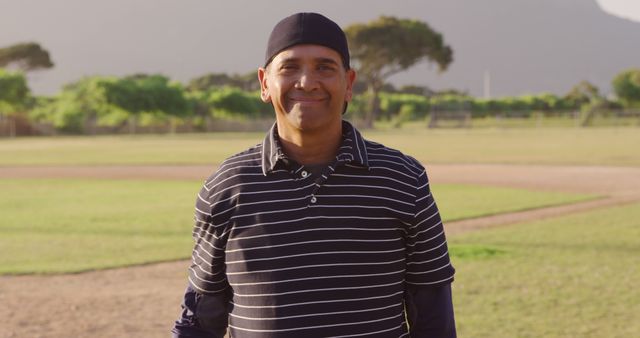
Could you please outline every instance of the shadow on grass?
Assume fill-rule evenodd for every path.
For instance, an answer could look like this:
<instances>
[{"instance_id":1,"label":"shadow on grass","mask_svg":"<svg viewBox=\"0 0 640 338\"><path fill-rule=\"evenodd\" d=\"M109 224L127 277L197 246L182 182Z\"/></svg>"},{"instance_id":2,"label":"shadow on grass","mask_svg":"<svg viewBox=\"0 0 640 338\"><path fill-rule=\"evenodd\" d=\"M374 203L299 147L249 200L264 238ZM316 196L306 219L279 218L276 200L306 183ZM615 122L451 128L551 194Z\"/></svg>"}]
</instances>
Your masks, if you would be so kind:
<instances>
[{"instance_id":1,"label":"shadow on grass","mask_svg":"<svg viewBox=\"0 0 640 338\"><path fill-rule=\"evenodd\" d=\"M507 254L507 251L493 247L478 245L472 245L454 244L449 247L449 253L452 258L468 260L466 259L483 259L490 258Z\"/></svg>"}]
</instances>

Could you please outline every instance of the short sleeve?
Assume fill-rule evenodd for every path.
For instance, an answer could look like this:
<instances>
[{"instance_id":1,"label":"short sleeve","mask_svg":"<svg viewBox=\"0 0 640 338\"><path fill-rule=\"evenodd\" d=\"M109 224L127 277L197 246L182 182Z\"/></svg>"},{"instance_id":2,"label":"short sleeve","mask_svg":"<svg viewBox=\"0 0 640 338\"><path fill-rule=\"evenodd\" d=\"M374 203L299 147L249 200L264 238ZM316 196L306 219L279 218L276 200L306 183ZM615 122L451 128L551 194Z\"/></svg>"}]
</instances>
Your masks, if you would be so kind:
<instances>
[{"instance_id":1,"label":"short sleeve","mask_svg":"<svg viewBox=\"0 0 640 338\"><path fill-rule=\"evenodd\" d=\"M406 243L407 266L406 271L406 283L416 285L442 285L452 282L455 270L451 264L443 224L434 198L431 193L426 170L418 178L415 205L415 214L407 232Z\"/></svg>"},{"instance_id":2,"label":"short sleeve","mask_svg":"<svg viewBox=\"0 0 640 338\"><path fill-rule=\"evenodd\" d=\"M189 281L194 290L203 294L213 294L224 292L229 286L225 272L225 249L228 236L227 226L228 220L228 204L217 195L211 183L205 182L197 197L195 206L193 236L195 243L192 253L192 263L189 269Z\"/></svg>"}]
</instances>

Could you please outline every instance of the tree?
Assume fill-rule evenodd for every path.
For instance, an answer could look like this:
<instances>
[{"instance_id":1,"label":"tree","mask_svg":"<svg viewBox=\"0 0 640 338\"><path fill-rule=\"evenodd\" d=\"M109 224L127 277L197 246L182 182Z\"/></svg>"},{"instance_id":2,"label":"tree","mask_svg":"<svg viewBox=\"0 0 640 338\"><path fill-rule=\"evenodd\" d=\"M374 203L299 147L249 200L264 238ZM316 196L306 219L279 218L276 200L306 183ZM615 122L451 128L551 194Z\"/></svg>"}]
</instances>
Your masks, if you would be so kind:
<instances>
[{"instance_id":1,"label":"tree","mask_svg":"<svg viewBox=\"0 0 640 338\"><path fill-rule=\"evenodd\" d=\"M14 72L9 72L1 68L0 69L0 121L4 115L14 115L9 121L10 136L15 136L16 130L14 118L16 113L26 107L30 98L29 90L24 76L22 73Z\"/></svg>"},{"instance_id":2,"label":"tree","mask_svg":"<svg viewBox=\"0 0 640 338\"><path fill-rule=\"evenodd\" d=\"M432 29L425 23L420 21L383 16L366 24L355 24L344 29L350 45L351 56L360 76L367 82L369 99L369 108L365 116L365 124L371 127L380 109L379 94L387 78L408 68L424 60L438 64L439 71L445 71L453 59L453 52L451 48L444 44L442 35Z\"/></svg>"},{"instance_id":3,"label":"tree","mask_svg":"<svg viewBox=\"0 0 640 338\"><path fill-rule=\"evenodd\" d=\"M29 97L29 89L27 86L26 79L22 73L14 72L10 72L0 68L0 106L1 108L0 113L4 110L14 110L22 108L26 105L26 102Z\"/></svg>"},{"instance_id":4,"label":"tree","mask_svg":"<svg viewBox=\"0 0 640 338\"><path fill-rule=\"evenodd\" d=\"M619 98L625 107L630 108L640 108L640 69L630 69L617 74L612 82L613 89L618 98Z\"/></svg>"},{"instance_id":5,"label":"tree","mask_svg":"<svg viewBox=\"0 0 640 338\"><path fill-rule=\"evenodd\" d=\"M159 120L170 120L173 129L178 120L187 116L191 113L191 106L181 85L176 83L171 83L168 78L161 75L156 75L136 74L125 78L102 82L101 85L104 89L106 101L110 104L123 110L129 112L131 133L135 132L135 127L140 117L144 117L150 123Z\"/></svg>"},{"instance_id":6,"label":"tree","mask_svg":"<svg viewBox=\"0 0 640 338\"><path fill-rule=\"evenodd\" d=\"M233 75L233 79L235 80L238 87L246 91L260 91L260 84L257 75L257 71L251 71L245 74L237 75L239 74Z\"/></svg>"},{"instance_id":7,"label":"tree","mask_svg":"<svg viewBox=\"0 0 640 338\"><path fill-rule=\"evenodd\" d=\"M52 100L44 100L30 115L36 120L44 120L52 122L56 128L67 132L80 133L84 132L95 133L95 126L104 126L119 127L128 123L131 132L135 132L136 125L139 121L150 124L171 122L172 129L180 119L190 115L192 107L184 94L181 84L171 83L165 76L155 75L137 74L123 78L107 77L86 77L74 83L65 86L60 94Z\"/></svg>"},{"instance_id":8,"label":"tree","mask_svg":"<svg viewBox=\"0 0 640 338\"><path fill-rule=\"evenodd\" d=\"M48 51L44 50L38 43L22 43L0 49L0 67L9 67L14 66L26 72L32 70L50 68L54 65L51 60Z\"/></svg>"},{"instance_id":9,"label":"tree","mask_svg":"<svg viewBox=\"0 0 640 338\"><path fill-rule=\"evenodd\" d=\"M466 97L470 96L468 92L469 91L450 88L448 89L439 90L435 92L433 92L432 96L455 96Z\"/></svg>"},{"instance_id":10,"label":"tree","mask_svg":"<svg viewBox=\"0 0 640 338\"><path fill-rule=\"evenodd\" d=\"M231 76L225 73L210 73L190 80L186 88L191 91L205 91L213 89L225 87L225 86L232 87L236 87L246 91L253 91L260 90L260 87L256 71L252 71L241 75L235 74L231 75Z\"/></svg>"},{"instance_id":11,"label":"tree","mask_svg":"<svg viewBox=\"0 0 640 338\"><path fill-rule=\"evenodd\" d=\"M72 133L95 132L94 127L98 125L117 125L126 120L128 116L126 112L111 105L107 102L102 84L106 81L110 81L109 78L99 77L86 77L73 83L65 85L62 90L56 97L48 99L41 99L36 107L29 113L32 119L38 121L47 121L53 124L56 129Z\"/></svg>"},{"instance_id":12,"label":"tree","mask_svg":"<svg viewBox=\"0 0 640 338\"><path fill-rule=\"evenodd\" d=\"M436 94L436 92L425 86L411 85L403 85L398 91L402 93L418 95L430 97Z\"/></svg>"},{"instance_id":13,"label":"tree","mask_svg":"<svg viewBox=\"0 0 640 338\"><path fill-rule=\"evenodd\" d=\"M153 75L138 74L111 81L105 82L102 85L105 89L107 101L112 104L132 113L149 112L159 112L178 117L183 117L187 115L189 111L189 105L185 97L182 86L176 83L172 83L165 76L159 75Z\"/></svg>"},{"instance_id":14,"label":"tree","mask_svg":"<svg viewBox=\"0 0 640 338\"><path fill-rule=\"evenodd\" d=\"M581 82L572 87L572 89L565 95L564 99L568 101L574 108L579 108L584 105L588 104L597 99L601 99L598 88L594 85L587 81L581 81Z\"/></svg>"},{"instance_id":15,"label":"tree","mask_svg":"<svg viewBox=\"0 0 640 338\"><path fill-rule=\"evenodd\" d=\"M211 108L211 116L224 119L229 118L237 118L244 119L261 117L263 103L258 96L240 89L231 87L226 87L209 92L207 102Z\"/></svg>"},{"instance_id":16,"label":"tree","mask_svg":"<svg viewBox=\"0 0 640 338\"><path fill-rule=\"evenodd\" d=\"M231 77L225 73L210 73L190 80L186 88L191 91L206 91L215 88L226 86L234 86L234 84Z\"/></svg>"}]
</instances>

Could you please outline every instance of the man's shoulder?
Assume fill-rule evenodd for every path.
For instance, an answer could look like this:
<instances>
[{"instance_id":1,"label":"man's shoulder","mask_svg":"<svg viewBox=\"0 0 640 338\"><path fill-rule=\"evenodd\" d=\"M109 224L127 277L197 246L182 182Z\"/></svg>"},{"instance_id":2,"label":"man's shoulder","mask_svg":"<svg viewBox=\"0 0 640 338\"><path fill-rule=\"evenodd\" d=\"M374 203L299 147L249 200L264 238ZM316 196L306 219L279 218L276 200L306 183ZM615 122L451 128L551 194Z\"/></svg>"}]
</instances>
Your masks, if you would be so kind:
<instances>
[{"instance_id":1,"label":"man's shoulder","mask_svg":"<svg viewBox=\"0 0 640 338\"><path fill-rule=\"evenodd\" d=\"M210 185L217 184L230 177L244 174L257 173L261 173L262 158L261 160L262 152L262 144L257 144L243 151L230 156L223 161L206 180L206 184Z\"/></svg>"},{"instance_id":2,"label":"man's shoulder","mask_svg":"<svg viewBox=\"0 0 640 338\"><path fill-rule=\"evenodd\" d=\"M261 164L262 148L263 144L259 143L245 150L230 156L223 161L218 169L225 167L237 169L242 169L247 164Z\"/></svg>"},{"instance_id":3,"label":"man's shoulder","mask_svg":"<svg viewBox=\"0 0 640 338\"><path fill-rule=\"evenodd\" d=\"M369 166L373 168L383 168L395 170L416 178L423 174L425 170L424 166L415 158L402 152L402 151L389 147L377 142L369 140L365 140L364 142L366 146Z\"/></svg>"}]
</instances>

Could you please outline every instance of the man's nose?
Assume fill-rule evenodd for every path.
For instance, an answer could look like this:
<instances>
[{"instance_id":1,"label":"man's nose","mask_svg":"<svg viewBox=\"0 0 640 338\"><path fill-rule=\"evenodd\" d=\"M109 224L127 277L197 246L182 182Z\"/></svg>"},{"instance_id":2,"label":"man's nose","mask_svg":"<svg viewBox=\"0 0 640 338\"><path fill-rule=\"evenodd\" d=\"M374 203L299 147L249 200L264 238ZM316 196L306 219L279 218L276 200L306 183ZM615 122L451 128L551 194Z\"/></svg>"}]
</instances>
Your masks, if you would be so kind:
<instances>
[{"instance_id":1,"label":"man's nose","mask_svg":"<svg viewBox=\"0 0 640 338\"><path fill-rule=\"evenodd\" d=\"M317 79L312 71L306 69L302 69L295 85L296 89L304 90L309 91L316 89L319 85Z\"/></svg>"}]
</instances>

